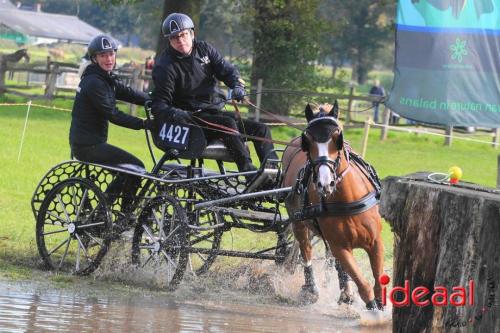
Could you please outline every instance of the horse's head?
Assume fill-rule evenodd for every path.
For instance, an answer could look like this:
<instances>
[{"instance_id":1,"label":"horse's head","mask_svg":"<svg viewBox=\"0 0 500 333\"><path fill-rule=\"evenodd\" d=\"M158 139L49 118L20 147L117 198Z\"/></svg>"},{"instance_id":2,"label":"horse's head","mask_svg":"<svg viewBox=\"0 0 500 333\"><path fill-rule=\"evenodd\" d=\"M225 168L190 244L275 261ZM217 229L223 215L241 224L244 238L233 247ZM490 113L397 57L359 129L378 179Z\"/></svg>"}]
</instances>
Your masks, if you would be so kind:
<instances>
[{"instance_id":1,"label":"horse's head","mask_svg":"<svg viewBox=\"0 0 500 333\"><path fill-rule=\"evenodd\" d=\"M18 50L12 54L11 53L12 59L9 61L17 62L21 59L24 58L26 63L30 61L30 58L27 49L20 49Z\"/></svg>"},{"instance_id":2,"label":"horse's head","mask_svg":"<svg viewBox=\"0 0 500 333\"><path fill-rule=\"evenodd\" d=\"M338 122L338 104L336 100L334 105L326 104L318 106L315 112L309 103L306 107L305 113L308 124L302 135L302 150L306 152L308 157L309 162L312 166L313 177L313 181L319 192L323 196L329 195L333 193L339 180L339 176L337 171L340 165L341 151L344 146L342 130Z\"/></svg>"}]
</instances>

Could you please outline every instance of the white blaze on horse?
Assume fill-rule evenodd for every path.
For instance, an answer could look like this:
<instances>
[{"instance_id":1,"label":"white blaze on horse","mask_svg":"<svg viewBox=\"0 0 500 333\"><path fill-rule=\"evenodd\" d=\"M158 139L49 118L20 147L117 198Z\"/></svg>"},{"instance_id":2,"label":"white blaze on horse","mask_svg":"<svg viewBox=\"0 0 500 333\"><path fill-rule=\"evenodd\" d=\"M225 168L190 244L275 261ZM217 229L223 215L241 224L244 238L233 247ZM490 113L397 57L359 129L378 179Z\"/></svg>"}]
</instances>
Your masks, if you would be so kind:
<instances>
[{"instance_id":1,"label":"white blaze on horse","mask_svg":"<svg viewBox=\"0 0 500 333\"><path fill-rule=\"evenodd\" d=\"M314 279L312 267L312 246L310 240L310 230L324 239L334 256L356 284L360 295L369 310L382 309L381 296L382 290L378 279L383 272L383 263L384 247L381 236L382 225L378 207L378 199L380 192L380 183L374 169L351 150L350 146L344 141L342 129L338 122L338 105L321 105L315 113L308 103L305 112L308 124L301 137L293 140L293 146L288 146L283 155L283 187L294 186L294 191L285 199L289 216L293 219L293 232L299 244L304 265L305 282L301 294L313 302L317 300L318 294ZM353 248L363 248L368 254L375 283L372 287L362 273L353 256ZM345 290L341 297L347 297L346 303L351 302Z\"/></svg>"}]
</instances>

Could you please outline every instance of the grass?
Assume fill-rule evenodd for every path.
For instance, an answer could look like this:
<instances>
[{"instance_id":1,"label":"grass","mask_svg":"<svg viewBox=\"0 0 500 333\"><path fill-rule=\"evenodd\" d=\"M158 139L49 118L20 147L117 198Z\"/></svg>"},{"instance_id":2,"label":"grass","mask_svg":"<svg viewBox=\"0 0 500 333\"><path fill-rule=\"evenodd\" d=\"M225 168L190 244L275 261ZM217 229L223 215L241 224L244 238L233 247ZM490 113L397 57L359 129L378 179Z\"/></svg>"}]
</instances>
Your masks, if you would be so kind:
<instances>
[{"instance_id":1,"label":"grass","mask_svg":"<svg viewBox=\"0 0 500 333\"><path fill-rule=\"evenodd\" d=\"M70 158L68 135L71 118L70 112L57 111L32 106L26 132L22 152L18 161L18 156L26 112L26 106L0 106L0 128L2 147L0 154L0 269L10 271L2 275L13 277L30 275L26 272L25 267L37 267L40 262L35 241L35 223L30 204L32 194L36 186L45 173L54 165ZM419 171L446 172L453 165L459 165L465 174L463 180L491 187L495 187L497 170L497 152L491 145L454 140L452 148L443 145L444 139L440 137L396 132L390 132L387 140L383 142L379 141L380 132L377 128L370 132L366 159L374 165L381 178L389 176L400 176ZM142 159L149 170L153 166L147 150L144 132L130 130L111 125L110 129L109 142L124 148ZM225 245L239 247L243 244L248 248L266 246L276 241L272 234L255 234L237 230L232 235L228 234L224 240ZM347 129L343 135L356 151L360 150L363 129ZM386 248L386 266L391 265L393 236L388 224L384 223L383 237ZM273 128L273 135L275 139L287 141L298 134L297 130L284 127ZM71 101L42 102L66 108L71 108ZM22 102L18 97L0 98L0 103L11 102ZM490 134L483 134L475 137L488 141L492 140ZM207 166L215 168L214 164Z\"/></svg>"}]
</instances>

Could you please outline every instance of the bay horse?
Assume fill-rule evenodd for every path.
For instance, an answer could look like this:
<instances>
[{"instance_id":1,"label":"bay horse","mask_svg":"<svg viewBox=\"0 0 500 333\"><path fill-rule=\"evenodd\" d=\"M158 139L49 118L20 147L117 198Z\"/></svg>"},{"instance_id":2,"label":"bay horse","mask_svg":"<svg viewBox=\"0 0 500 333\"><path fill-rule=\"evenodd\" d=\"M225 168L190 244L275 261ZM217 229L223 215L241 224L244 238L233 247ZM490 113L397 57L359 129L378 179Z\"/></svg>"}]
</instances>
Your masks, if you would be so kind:
<instances>
[{"instance_id":1,"label":"bay horse","mask_svg":"<svg viewBox=\"0 0 500 333\"><path fill-rule=\"evenodd\" d=\"M356 284L361 298L369 310L382 310L380 276L383 272L383 263L384 247L381 236L382 225L378 205L378 198L380 191L380 183L374 169L351 150L349 144L343 140L342 129L338 122L338 104L336 100L334 105L324 104L315 113L310 104L306 105L305 114L308 124L301 136L292 140L292 144L284 151L282 159L284 172L282 186L287 187L292 186L294 190L285 198L285 204L292 223L294 235L299 244L301 255L304 262L304 271L305 283L302 287L301 294L315 302L319 296L313 275L312 260L311 231L323 238L334 256ZM363 248L368 254L375 283L373 288L363 275L353 256L353 248Z\"/></svg>"}]
</instances>

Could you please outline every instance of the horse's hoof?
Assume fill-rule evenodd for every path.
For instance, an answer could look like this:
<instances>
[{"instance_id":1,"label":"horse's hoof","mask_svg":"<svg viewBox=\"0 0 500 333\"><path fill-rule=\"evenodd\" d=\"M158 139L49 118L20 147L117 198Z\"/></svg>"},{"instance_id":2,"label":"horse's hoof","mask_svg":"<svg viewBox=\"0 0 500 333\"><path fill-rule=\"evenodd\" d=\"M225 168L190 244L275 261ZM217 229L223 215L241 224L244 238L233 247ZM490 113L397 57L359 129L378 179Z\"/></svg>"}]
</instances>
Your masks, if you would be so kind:
<instances>
[{"instance_id":1,"label":"horse's hoof","mask_svg":"<svg viewBox=\"0 0 500 333\"><path fill-rule=\"evenodd\" d=\"M299 300L301 305L306 305L313 304L317 302L319 298L319 292L316 286L312 285L303 285L300 292L299 296Z\"/></svg>"},{"instance_id":2,"label":"horse's hoof","mask_svg":"<svg viewBox=\"0 0 500 333\"><path fill-rule=\"evenodd\" d=\"M338 300L338 305L344 304L351 305L353 302L353 295L345 291L341 291L341 293Z\"/></svg>"},{"instance_id":3,"label":"horse's hoof","mask_svg":"<svg viewBox=\"0 0 500 333\"><path fill-rule=\"evenodd\" d=\"M374 299L366 303L366 306L367 310L374 310L372 311L378 310L383 311L384 309L383 305L381 301L377 299Z\"/></svg>"},{"instance_id":4,"label":"horse's hoof","mask_svg":"<svg viewBox=\"0 0 500 333\"><path fill-rule=\"evenodd\" d=\"M375 298L375 300L378 310L384 311L384 306L381 299Z\"/></svg>"}]
</instances>

